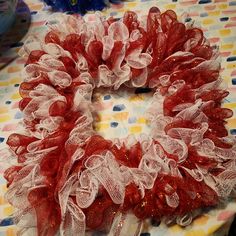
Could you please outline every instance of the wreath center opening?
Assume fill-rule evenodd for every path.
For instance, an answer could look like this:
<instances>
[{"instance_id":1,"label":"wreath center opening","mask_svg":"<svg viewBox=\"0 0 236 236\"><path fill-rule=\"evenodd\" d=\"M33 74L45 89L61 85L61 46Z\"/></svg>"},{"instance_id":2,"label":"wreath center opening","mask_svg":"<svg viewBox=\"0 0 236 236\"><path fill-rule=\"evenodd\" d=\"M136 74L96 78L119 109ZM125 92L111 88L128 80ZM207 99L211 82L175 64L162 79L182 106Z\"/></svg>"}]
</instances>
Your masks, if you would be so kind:
<instances>
[{"instance_id":1,"label":"wreath center opening","mask_svg":"<svg viewBox=\"0 0 236 236\"><path fill-rule=\"evenodd\" d=\"M149 134L150 132L150 127L149 122L147 116L147 112L152 102L153 95L153 91L148 88L130 88L123 86L118 90L114 90L103 88L99 88L94 91L93 96L94 115L94 121L93 125L96 132L102 136L107 139L120 138L124 138L130 135L138 136L142 133Z\"/></svg>"}]
</instances>

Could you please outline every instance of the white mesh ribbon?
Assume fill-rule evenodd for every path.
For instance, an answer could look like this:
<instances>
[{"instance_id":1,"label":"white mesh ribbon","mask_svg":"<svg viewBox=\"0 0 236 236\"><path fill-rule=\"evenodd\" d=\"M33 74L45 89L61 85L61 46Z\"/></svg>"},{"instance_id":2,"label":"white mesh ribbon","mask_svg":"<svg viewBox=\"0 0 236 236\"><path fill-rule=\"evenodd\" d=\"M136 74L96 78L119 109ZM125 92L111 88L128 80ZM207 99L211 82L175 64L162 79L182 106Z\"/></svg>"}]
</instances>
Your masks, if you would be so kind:
<instances>
[{"instance_id":1,"label":"white mesh ribbon","mask_svg":"<svg viewBox=\"0 0 236 236\"><path fill-rule=\"evenodd\" d=\"M173 189L168 183L165 187L165 189L166 193L170 193L165 195L167 205L171 207L172 208L177 208L179 204L179 198L178 194L174 191L173 190Z\"/></svg>"},{"instance_id":2,"label":"white mesh ribbon","mask_svg":"<svg viewBox=\"0 0 236 236\"><path fill-rule=\"evenodd\" d=\"M26 119L30 121L36 118L40 119L44 119L44 118L49 116L49 110L52 104L56 102L61 102L66 103L66 97L62 96L55 90L51 87L46 85L40 84L34 90L30 92L30 96L32 99L26 106L23 111L24 115L25 115Z\"/></svg>"},{"instance_id":3,"label":"white mesh ribbon","mask_svg":"<svg viewBox=\"0 0 236 236\"><path fill-rule=\"evenodd\" d=\"M93 121L92 116L88 116L84 115L80 117L79 117L76 122L77 123L76 125L70 133L70 135L67 141L68 143L73 144L83 145L88 138L92 136L96 132L93 130L92 123Z\"/></svg>"},{"instance_id":4,"label":"white mesh ribbon","mask_svg":"<svg viewBox=\"0 0 236 236\"><path fill-rule=\"evenodd\" d=\"M69 201L69 197L70 195L73 190L73 188L72 190L73 185L77 179L77 177L76 175L72 175L65 183L61 190L60 190L58 195L59 201L61 208L61 213L62 217L64 217L66 213L68 201Z\"/></svg>"},{"instance_id":5,"label":"white mesh ribbon","mask_svg":"<svg viewBox=\"0 0 236 236\"><path fill-rule=\"evenodd\" d=\"M53 43L46 43L48 44L43 44L43 50L50 55L55 58L58 58L62 56L69 57L71 57L71 54L67 51L62 48L62 47L57 44Z\"/></svg>"},{"instance_id":6,"label":"white mesh ribbon","mask_svg":"<svg viewBox=\"0 0 236 236\"><path fill-rule=\"evenodd\" d=\"M85 224L85 216L82 210L74 203L72 199L68 199L67 205L66 208L66 212L61 224L60 231L60 235L63 236L69 236L73 235L84 236L85 234L86 225Z\"/></svg>"},{"instance_id":7,"label":"white mesh ribbon","mask_svg":"<svg viewBox=\"0 0 236 236\"><path fill-rule=\"evenodd\" d=\"M104 187L107 191L114 203L118 204L122 204L124 200L125 192L125 186L123 182L121 173L119 168L119 164L116 162L115 158L111 152L106 152L105 156L99 155L93 155L88 158L85 163L85 167L93 174Z\"/></svg>"},{"instance_id":8,"label":"white mesh ribbon","mask_svg":"<svg viewBox=\"0 0 236 236\"><path fill-rule=\"evenodd\" d=\"M42 185L44 180L43 176L40 175L39 170L39 166L37 165L30 165L23 167L19 172L15 174L14 179L14 184L11 185L7 192L5 196L8 201L17 208L20 209L30 208L30 204L28 200L28 191L35 186Z\"/></svg>"},{"instance_id":9,"label":"white mesh ribbon","mask_svg":"<svg viewBox=\"0 0 236 236\"><path fill-rule=\"evenodd\" d=\"M171 154L176 154L178 157L178 162L180 163L184 161L187 157L188 153L188 148L184 141L177 139L171 138L170 136L164 135L156 135L156 137L154 137L161 145L164 149L166 151Z\"/></svg>"},{"instance_id":10,"label":"white mesh ribbon","mask_svg":"<svg viewBox=\"0 0 236 236\"><path fill-rule=\"evenodd\" d=\"M97 195L99 187L99 183L95 176L88 170L85 170L80 174L79 181L77 184L75 192L76 196L76 201L79 207L84 208L86 208L90 206L94 201Z\"/></svg>"},{"instance_id":11,"label":"white mesh ribbon","mask_svg":"<svg viewBox=\"0 0 236 236\"><path fill-rule=\"evenodd\" d=\"M186 27L193 30L192 36L186 41L182 50L170 53L175 45L170 45L168 40L172 35L165 33L160 24L157 26L157 39L155 45L155 52L151 43L144 49L144 44L133 48L129 46L146 36L135 21L129 30L122 19L117 21L105 21L97 13L93 17L83 18L80 16L57 15L56 13L48 24L50 31L61 43L47 42L44 36L42 39L32 36L21 51L24 56L31 56L31 51L39 50L42 54L36 62L29 61L22 73L24 81L19 91L24 99L21 107L24 115L24 123L27 130L25 144L21 144L19 136L12 136L12 148L23 161L17 164L8 177L12 181L6 196L10 203L20 210L15 214L18 222L21 214L26 217L21 217L27 221L26 226L35 227L35 221L29 219L29 214L36 215L27 198L30 190L46 186L48 183L48 176L42 174L41 171L44 158L47 158L51 152L60 150L59 159L68 161L59 170L63 173L59 183L56 186L58 191L55 198L61 210L61 222L58 234L63 236L86 235L86 208L90 207L99 196L101 189L105 189L114 204L120 205L121 210L126 196L126 187L132 183L138 188L142 201L146 192L153 189L159 179L165 181L165 176L184 182L184 173L193 183L208 185L220 199L225 199L236 191L236 140L216 137L216 141L205 136L212 125L212 119L208 116L206 110L216 105L214 100L201 98L205 93L220 90L219 98L228 94L220 90L221 78L212 81L210 75L205 80L209 79L210 82L196 86L188 82L188 73L192 73L200 76L204 72L219 72L220 65L215 52L207 59L196 56L192 51L201 44L208 46L204 40L201 29ZM153 101L146 114L151 130L150 135L130 136L122 140L116 139L109 143L115 149L104 148L87 155L86 149L92 135L97 135L93 129L93 115L94 109L92 105L93 89L99 87L118 89L122 85L137 87L147 86L154 89ZM108 236L136 236L141 232L142 222L129 212L117 212ZM164 186L160 181L158 186L163 193L163 201L174 210L181 206L181 194L178 195L178 187L172 185L171 181ZM128 159L128 154L135 144L140 144L141 158L136 165L126 165L116 156L115 150L121 153L124 147ZM146 16L141 19L140 26L152 31L152 24L161 23L161 16L159 10L155 8L150 11L149 21ZM194 213L192 212L171 218L183 227L191 223ZM208 166L195 163L190 168L187 162L194 158L194 155L211 163ZM169 31L170 23L176 15L171 11L165 16L166 26ZM65 46L68 38L76 41L76 46L72 51ZM172 101L186 89L191 94L184 94L180 101ZM186 190L191 200L196 200L197 193ZM98 48L101 55L92 55L98 53L93 43L96 42L102 47ZM181 124L181 122L191 123L191 126L175 126L176 123ZM229 110L224 110L223 118L231 115ZM68 122L67 119L70 114L75 120ZM230 148L226 148L216 144L221 142ZM154 59L163 59L154 66ZM33 138L28 145L28 138ZM129 20L138 16L130 16ZM183 72L187 78L181 77ZM183 97L189 95L192 99ZM166 52L169 56L164 58ZM214 173L215 170L220 172L217 174ZM46 187L51 188L50 184Z\"/></svg>"},{"instance_id":12,"label":"white mesh ribbon","mask_svg":"<svg viewBox=\"0 0 236 236\"><path fill-rule=\"evenodd\" d=\"M136 49L126 57L127 64L133 68L138 69L143 69L147 67L151 62L152 61L152 57L147 53L141 53L142 51L142 49Z\"/></svg>"},{"instance_id":13,"label":"white mesh ribbon","mask_svg":"<svg viewBox=\"0 0 236 236\"><path fill-rule=\"evenodd\" d=\"M88 84L86 84L78 87L76 93L75 91L74 102L73 108L75 111L79 111L85 113L90 111L91 109L92 104L91 101L93 89L92 91L92 85ZM91 113L90 115L92 116Z\"/></svg>"}]
</instances>

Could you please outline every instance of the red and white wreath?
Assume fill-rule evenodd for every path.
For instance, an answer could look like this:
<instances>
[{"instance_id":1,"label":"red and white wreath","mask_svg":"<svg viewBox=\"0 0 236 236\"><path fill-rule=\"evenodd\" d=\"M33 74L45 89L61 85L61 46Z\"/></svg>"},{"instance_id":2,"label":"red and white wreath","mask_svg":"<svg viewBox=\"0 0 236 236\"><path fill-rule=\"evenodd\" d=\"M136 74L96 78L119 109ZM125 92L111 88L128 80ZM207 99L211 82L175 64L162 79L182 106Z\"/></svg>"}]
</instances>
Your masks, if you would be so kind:
<instances>
[{"instance_id":1,"label":"red and white wreath","mask_svg":"<svg viewBox=\"0 0 236 236\"><path fill-rule=\"evenodd\" d=\"M7 170L4 175L8 182L7 199L17 210L15 220L25 229L36 226L38 236L69 235L85 235L86 232L99 231L109 232L109 235L139 235L143 219L170 219L183 226L190 224L195 211L216 204L223 199L227 199L235 190L236 176L236 150L235 139L228 137L225 119L232 116L232 111L221 107L222 100L228 95L227 91L221 89L220 66L217 49L210 46L201 29L178 21L175 13L171 9L161 14L158 8L152 7L147 16L139 18L135 12L126 12L123 18L118 20L111 18L105 20L97 14L92 22L79 16L63 15L61 22L49 25L49 31L40 41L36 38L24 46L23 50L28 59L23 72L24 81L20 87L21 101L19 106L24 115L25 133L11 135L7 143L14 152L18 163ZM117 90L122 84L131 87L148 87L154 91L153 101L148 113L151 129L151 135L142 135L138 138L128 138L114 141L104 139L93 130L93 105L91 101L94 88L105 87ZM128 223L131 218L136 220L135 230L128 229Z\"/></svg>"}]
</instances>

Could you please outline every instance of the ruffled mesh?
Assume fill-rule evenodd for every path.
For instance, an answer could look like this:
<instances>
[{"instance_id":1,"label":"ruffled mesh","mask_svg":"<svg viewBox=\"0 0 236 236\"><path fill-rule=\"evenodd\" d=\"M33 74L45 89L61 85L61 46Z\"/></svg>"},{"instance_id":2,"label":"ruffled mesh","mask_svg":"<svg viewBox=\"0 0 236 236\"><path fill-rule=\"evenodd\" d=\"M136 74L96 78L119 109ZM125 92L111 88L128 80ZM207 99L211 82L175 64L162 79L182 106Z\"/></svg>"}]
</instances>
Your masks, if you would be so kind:
<instances>
[{"instance_id":1,"label":"ruffled mesh","mask_svg":"<svg viewBox=\"0 0 236 236\"><path fill-rule=\"evenodd\" d=\"M11 134L7 142L18 162L4 172L9 188L6 196L9 202L17 208L16 221L25 229L37 226L37 234L42 236L63 235L85 235L86 231L99 230L109 232L108 235L127 235L128 227L133 224L132 235L139 235L143 220L148 218L176 222L182 226L189 225L197 211L208 206L215 206L220 201L226 199L235 192L236 174L235 168L236 146L235 139L229 137L225 127L226 119L232 116L232 111L221 107L221 102L229 93L221 88L220 67L217 51L208 44L201 29L179 22L175 13L171 10L161 13L158 8L152 7L147 16L140 18L133 12L128 12L118 21L112 18L106 20L97 15L90 21L78 16L63 15L56 24L49 23L49 32L42 38L32 37L22 49L20 53L28 59L22 74L24 81L20 87L21 101L19 106L24 115L25 134ZM153 101L146 114L151 128L150 136L142 135L137 138L130 136L124 139L107 140L96 134L93 128L93 115L94 109L91 100L94 88L100 87L119 89L122 84L133 87L146 86L154 90Z\"/></svg>"}]
</instances>

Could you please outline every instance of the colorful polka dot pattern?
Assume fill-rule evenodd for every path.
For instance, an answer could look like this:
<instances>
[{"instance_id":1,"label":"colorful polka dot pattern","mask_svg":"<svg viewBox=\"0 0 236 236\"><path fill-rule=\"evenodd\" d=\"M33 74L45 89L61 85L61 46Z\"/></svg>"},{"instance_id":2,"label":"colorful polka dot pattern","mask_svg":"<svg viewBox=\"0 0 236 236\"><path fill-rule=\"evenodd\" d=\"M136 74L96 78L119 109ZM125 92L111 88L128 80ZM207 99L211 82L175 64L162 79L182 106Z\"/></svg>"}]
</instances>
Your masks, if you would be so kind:
<instances>
[{"instance_id":1,"label":"colorful polka dot pattern","mask_svg":"<svg viewBox=\"0 0 236 236\"><path fill-rule=\"evenodd\" d=\"M188 15L186 22L194 20L197 25L203 28L204 32L210 43L218 46L220 50L222 61L222 77L230 93L225 102L224 106L230 108L234 111L234 117L228 120L228 127L231 134L236 136L236 22L236 1L230 0L161 0L157 1L145 0L130 0L119 5L111 5L111 8L105 10L103 14L107 16L121 17L126 10L134 10L139 13L148 11L151 6L156 5L162 10L169 9L175 10L179 16L184 13ZM31 34L38 34L45 29L45 21L51 13L48 10L39 0L25 0L24 2L20 0L17 9L17 20L12 30L0 38L0 149L4 148L7 136L19 128L18 124L22 117L21 113L18 109L18 104L20 97L18 90L19 85L21 82L20 72L24 64L23 60L17 56L19 49L23 44L27 37L24 33ZM111 93L107 91L98 91L96 95L94 93L94 103L99 112L95 118L94 127L99 133L108 138L124 137L131 133L139 136L140 132L148 133L148 128L146 119L144 114L151 101L152 93L136 93L132 91L120 90L116 93ZM162 224L152 222L152 224L146 223L143 228L142 236L156 235L169 236L173 235L180 236L204 236L208 235L221 236L226 235L234 213L236 210L236 202L231 201L226 207L209 211L194 220L193 224L184 229L176 225L169 228ZM0 177L0 219L0 236L11 236L16 235L16 230L12 223L11 215L13 211L12 207L6 203L3 196L6 189L4 178ZM0 163L0 176L4 173L4 163Z\"/></svg>"},{"instance_id":2,"label":"colorful polka dot pattern","mask_svg":"<svg viewBox=\"0 0 236 236\"><path fill-rule=\"evenodd\" d=\"M102 135L103 137L111 139L119 137L120 138L125 138L129 134L139 135L141 133L149 134L149 129L145 115L146 109L150 106L152 99L152 93L137 93L134 89L129 89L121 88L120 90L107 94L107 91L104 90L94 93L94 102L95 110L98 111L95 121L94 127L98 133Z\"/></svg>"}]
</instances>

